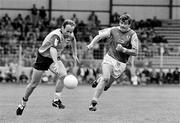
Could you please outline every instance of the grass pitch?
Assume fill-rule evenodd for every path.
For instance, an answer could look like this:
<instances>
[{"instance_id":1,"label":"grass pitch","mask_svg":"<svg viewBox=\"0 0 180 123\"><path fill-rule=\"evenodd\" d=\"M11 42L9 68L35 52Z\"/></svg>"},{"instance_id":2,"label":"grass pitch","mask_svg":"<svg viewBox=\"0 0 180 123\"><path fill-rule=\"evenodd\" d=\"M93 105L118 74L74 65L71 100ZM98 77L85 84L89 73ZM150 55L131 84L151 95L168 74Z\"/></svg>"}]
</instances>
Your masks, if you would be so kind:
<instances>
[{"instance_id":1,"label":"grass pitch","mask_svg":"<svg viewBox=\"0 0 180 123\"><path fill-rule=\"evenodd\" d=\"M180 123L180 86L145 86L141 87L125 86L113 86L106 92L102 96L99 101L96 112L89 112L88 107L90 102L94 91L89 85L85 86L79 86L73 90L69 90L65 88L63 94L63 100L62 100L66 107L64 110L60 110L51 106L51 102L53 98L54 90L54 85L39 85L35 90L31 96L22 116L16 116L15 112L18 105L22 96L23 96L26 85L16 84L0 84L0 123Z\"/></svg>"}]
</instances>

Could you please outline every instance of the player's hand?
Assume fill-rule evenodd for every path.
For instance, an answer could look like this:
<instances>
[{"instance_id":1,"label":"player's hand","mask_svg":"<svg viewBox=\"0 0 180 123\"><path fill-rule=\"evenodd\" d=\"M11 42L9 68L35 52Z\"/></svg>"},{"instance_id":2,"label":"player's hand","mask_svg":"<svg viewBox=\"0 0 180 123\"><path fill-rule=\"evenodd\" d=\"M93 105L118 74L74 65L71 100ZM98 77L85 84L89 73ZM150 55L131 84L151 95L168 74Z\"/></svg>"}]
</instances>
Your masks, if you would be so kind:
<instances>
[{"instance_id":1,"label":"player's hand","mask_svg":"<svg viewBox=\"0 0 180 123\"><path fill-rule=\"evenodd\" d=\"M89 50L93 48L95 46L91 44L90 44L88 45L87 46L87 47Z\"/></svg>"},{"instance_id":2,"label":"player's hand","mask_svg":"<svg viewBox=\"0 0 180 123\"><path fill-rule=\"evenodd\" d=\"M124 47L120 44L118 44L116 48L116 50L123 52L124 52Z\"/></svg>"},{"instance_id":3,"label":"player's hand","mask_svg":"<svg viewBox=\"0 0 180 123\"><path fill-rule=\"evenodd\" d=\"M59 62L55 63L54 68L54 70L58 73L56 74L60 74L60 69L61 69L59 64L57 63Z\"/></svg>"}]
</instances>

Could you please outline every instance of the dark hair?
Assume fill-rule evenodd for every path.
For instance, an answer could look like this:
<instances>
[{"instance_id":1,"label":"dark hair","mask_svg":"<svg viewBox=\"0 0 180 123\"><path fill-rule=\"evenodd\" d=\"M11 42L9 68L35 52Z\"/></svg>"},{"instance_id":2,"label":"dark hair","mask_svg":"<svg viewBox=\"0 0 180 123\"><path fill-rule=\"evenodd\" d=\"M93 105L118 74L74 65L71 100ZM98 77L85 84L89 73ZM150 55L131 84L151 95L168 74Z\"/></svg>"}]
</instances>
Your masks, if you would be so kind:
<instances>
[{"instance_id":1,"label":"dark hair","mask_svg":"<svg viewBox=\"0 0 180 123\"><path fill-rule=\"evenodd\" d=\"M62 27L64 27L65 29L66 25L76 26L75 22L71 20L67 19L63 22Z\"/></svg>"},{"instance_id":2,"label":"dark hair","mask_svg":"<svg viewBox=\"0 0 180 123\"><path fill-rule=\"evenodd\" d=\"M126 13L124 14L122 14L119 19L119 21L126 22L124 21L128 21L129 25L130 24L132 23L132 19L130 15Z\"/></svg>"}]
</instances>

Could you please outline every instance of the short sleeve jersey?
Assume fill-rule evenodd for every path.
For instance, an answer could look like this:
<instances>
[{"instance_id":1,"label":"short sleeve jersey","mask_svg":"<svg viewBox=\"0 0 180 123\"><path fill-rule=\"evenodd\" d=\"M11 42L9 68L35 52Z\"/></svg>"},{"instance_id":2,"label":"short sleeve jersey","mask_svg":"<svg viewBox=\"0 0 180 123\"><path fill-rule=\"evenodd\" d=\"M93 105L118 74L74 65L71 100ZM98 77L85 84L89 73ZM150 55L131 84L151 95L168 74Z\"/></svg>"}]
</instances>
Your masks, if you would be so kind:
<instances>
[{"instance_id":1,"label":"short sleeve jersey","mask_svg":"<svg viewBox=\"0 0 180 123\"><path fill-rule=\"evenodd\" d=\"M50 48L53 47L57 49L58 53L58 54L62 54L61 53L67 45L69 43L67 42L66 42L63 35L61 31L61 29L57 29L53 31L48 34L45 38L41 46L38 50L40 54L46 57L52 58L51 57L50 52Z\"/></svg>"},{"instance_id":2,"label":"short sleeve jersey","mask_svg":"<svg viewBox=\"0 0 180 123\"><path fill-rule=\"evenodd\" d=\"M137 34L132 30L131 29L127 32L123 33L119 28L120 27L112 27L114 28L109 28L103 32L100 33L108 33L109 37L110 39L111 37L111 42L109 43L109 47L108 54L115 59L121 62L126 63L128 60L130 56L130 55L127 54L120 51L116 50L117 45L120 44L124 47L128 49L132 49L133 48L138 49L138 41Z\"/></svg>"}]
</instances>

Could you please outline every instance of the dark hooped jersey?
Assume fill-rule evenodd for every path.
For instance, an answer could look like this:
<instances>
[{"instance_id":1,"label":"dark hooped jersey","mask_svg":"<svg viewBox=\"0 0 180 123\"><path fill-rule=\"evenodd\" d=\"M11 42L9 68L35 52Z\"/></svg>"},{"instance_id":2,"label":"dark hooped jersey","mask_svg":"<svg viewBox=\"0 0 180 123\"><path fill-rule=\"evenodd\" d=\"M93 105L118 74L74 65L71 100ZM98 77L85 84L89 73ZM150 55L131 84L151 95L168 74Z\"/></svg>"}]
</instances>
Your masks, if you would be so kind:
<instances>
[{"instance_id":1,"label":"dark hooped jersey","mask_svg":"<svg viewBox=\"0 0 180 123\"><path fill-rule=\"evenodd\" d=\"M68 44L70 42L65 40L63 35L61 31L61 29L57 29L53 31L48 34L45 38L40 48L38 49L39 53L45 57L47 57L51 58L50 52L50 48L53 47L57 49L58 53L58 54L62 54L61 53Z\"/></svg>"},{"instance_id":2,"label":"dark hooped jersey","mask_svg":"<svg viewBox=\"0 0 180 123\"><path fill-rule=\"evenodd\" d=\"M138 38L136 32L134 32L134 31L130 29L129 31L124 33L120 31L119 27L111 27L113 28L109 28L101 32L102 33L108 33L109 37L110 39L111 37L111 43L110 41L109 46L108 55L109 55L115 59L121 62L126 63L127 63L127 62L129 58L131 56L125 53L120 52L122 51L117 51L116 48L118 44L120 44L124 47L128 49L132 49L133 48L138 50Z\"/></svg>"}]
</instances>

